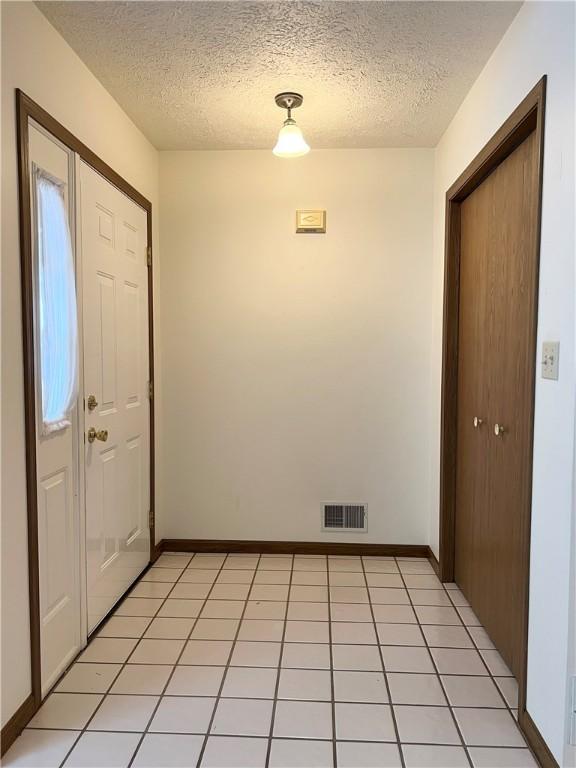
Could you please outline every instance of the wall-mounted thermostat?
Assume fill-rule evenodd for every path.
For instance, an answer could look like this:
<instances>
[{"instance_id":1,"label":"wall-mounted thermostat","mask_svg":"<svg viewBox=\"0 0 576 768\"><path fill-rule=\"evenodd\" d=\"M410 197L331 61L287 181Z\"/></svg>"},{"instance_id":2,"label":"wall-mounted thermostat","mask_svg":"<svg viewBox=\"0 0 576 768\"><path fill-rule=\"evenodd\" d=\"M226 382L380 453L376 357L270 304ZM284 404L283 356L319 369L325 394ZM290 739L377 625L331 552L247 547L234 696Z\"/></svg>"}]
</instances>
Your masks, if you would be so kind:
<instances>
[{"instance_id":1,"label":"wall-mounted thermostat","mask_svg":"<svg viewBox=\"0 0 576 768\"><path fill-rule=\"evenodd\" d=\"M297 210L296 215L296 233L326 233L326 210Z\"/></svg>"}]
</instances>

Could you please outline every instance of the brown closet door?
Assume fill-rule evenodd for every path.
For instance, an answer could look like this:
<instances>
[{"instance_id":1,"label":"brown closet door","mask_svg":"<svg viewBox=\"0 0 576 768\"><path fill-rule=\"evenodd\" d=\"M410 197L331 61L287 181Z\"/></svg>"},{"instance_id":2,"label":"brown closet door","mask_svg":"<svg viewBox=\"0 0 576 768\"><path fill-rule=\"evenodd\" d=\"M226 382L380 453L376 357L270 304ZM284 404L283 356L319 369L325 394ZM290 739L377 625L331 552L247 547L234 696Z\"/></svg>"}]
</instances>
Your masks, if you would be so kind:
<instances>
[{"instance_id":1,"label":"brown closet door","mask_svg":"<svg viewBox=\"0 0 576 768\"><path fill-rule=\"evenodd\" d=\"M459 365L459 394L455 576L489 635L517 678L521 671L522 606L521 597L528 566L522 557L522 529L529 524L530 501L525 480L531 465L531 429L533 405L533 380L534 332L537 277L535 240L537 235L537 149L534 132L461 204L461 271ZM479 429L474 429L470 416L472 411L485 420ZM474 354L467 345L476 343L478 348ZM461 332L472 325L474 333Z\"/></svg>"}]
</instances>

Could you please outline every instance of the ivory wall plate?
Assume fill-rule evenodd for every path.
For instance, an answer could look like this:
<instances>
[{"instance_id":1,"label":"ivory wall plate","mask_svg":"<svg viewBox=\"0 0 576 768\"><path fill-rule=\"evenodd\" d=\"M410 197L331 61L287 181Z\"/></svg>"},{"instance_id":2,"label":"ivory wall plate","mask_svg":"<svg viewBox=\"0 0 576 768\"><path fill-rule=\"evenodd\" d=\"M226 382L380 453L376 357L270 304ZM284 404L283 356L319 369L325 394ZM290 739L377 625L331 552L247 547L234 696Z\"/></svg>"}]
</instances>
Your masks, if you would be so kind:
<instances>
[{"instance_id":1,"label":"ivory wall plate","mask_svg":"<svg viewBox=\"0 0 576 768\"><path fill-rule=\"evenodd\" d=\"M297 210L296 215L296 233L326 233L326 210Z\"/></svg>"}]
</instances>

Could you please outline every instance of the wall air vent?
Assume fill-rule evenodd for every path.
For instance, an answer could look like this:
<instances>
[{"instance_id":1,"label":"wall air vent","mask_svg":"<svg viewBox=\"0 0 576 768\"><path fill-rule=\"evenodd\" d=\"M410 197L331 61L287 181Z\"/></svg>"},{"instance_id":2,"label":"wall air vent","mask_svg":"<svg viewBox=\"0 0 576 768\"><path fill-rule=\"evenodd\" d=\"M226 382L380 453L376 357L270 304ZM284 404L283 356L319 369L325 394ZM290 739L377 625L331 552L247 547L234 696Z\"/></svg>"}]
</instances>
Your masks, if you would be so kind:
<instances>
[{"instance_id":1,"label":"wall air vent","mask_svg":"<svg viewBox=\"0 0 576 768\"><path fill-rule=\"evenodd\" d=\"M322 530L341 531L367 531L367 504L324 503L322 511Z\"/></svg>"}]
</instances>

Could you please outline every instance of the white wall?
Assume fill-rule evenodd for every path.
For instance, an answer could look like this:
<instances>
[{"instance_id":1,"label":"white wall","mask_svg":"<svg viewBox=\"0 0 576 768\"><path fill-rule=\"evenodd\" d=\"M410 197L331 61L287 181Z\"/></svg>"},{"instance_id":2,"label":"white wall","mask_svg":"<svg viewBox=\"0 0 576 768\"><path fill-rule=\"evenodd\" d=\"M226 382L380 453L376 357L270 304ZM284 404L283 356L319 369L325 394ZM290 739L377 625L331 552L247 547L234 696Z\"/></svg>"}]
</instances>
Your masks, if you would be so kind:
<instances>
[{"instance_id":1,"label":"white wall","mask_svg":"<svg viewBox=\"0 0 576 768\"><path fill-rule=\"evenodd\" d=\"M158 154L85 66L31 2L2 2L2 314L2 668L2 726L31 692L30 673L24 429L21 321L19 262L17 173L14 88L19 87L74 133L151 201L154 208L154 231L157 242Z\"/></svg>"},{"instance_id":2,"label":"white wall","mask_svg":"<svg viewBox=\"0 0 576 768\"><path fill-rule=\"evenodd\" d=\"M293 162L279 159L267 151L161 152L162 284L162 363L164 374L163 512L166 537L415 543L427 542L429 499L429 376L433 150L319 150ZM334 500L363 501L369 504L369 534L323 534L320 529L320 502ZM295 235L296 208L327 208L327 235Z\"/></svg>"},{"instance_id":3,"label":"white wall","mask_svg":"<svg viewBox=\"0 0 576 768\"><path fill-rule=\"evenodd\" d=\"M565 730L569 605L569 583L573 505L574 404L575 392L574 357L574 86L574 7L573 3L529 2L523 6L459 110L437 147L435 160L434 245L434 341L432 349L433 412L431 522L430 539L438 552L438 500L440 389L445 192L522 99L544 74L548 75L546 114L538 334L539 349L543 340L560 340L560 380L544 382L538 375L536 387L529 638L528 710L560 763L565 743Z\"/></svg>"}]
</instances>

